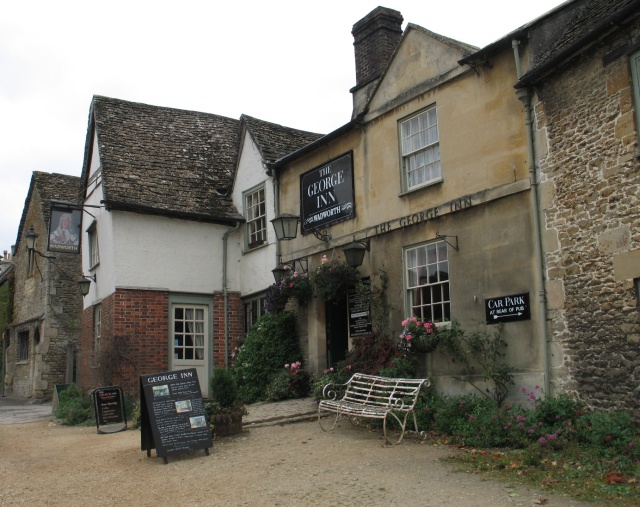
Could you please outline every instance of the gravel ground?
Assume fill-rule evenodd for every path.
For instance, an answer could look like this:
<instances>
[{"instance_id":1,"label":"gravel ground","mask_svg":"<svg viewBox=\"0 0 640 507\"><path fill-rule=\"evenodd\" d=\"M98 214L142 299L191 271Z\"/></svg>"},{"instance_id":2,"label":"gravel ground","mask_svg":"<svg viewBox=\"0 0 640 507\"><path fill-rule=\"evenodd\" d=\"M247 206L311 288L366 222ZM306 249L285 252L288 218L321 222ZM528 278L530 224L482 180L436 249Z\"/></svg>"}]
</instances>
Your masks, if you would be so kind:
<instances>
[{"instance_id":1,"label":"gravel ground","mask_svg":"<svg viewBox=\"0 0 640 507\"><path fill-rule=\"evenodd\" d=\"M170 457L166 466L153 450L150 458L140 448L140 433L136 429L113 434L97 434L94 427L65 427L49 421L0 426L0 505L83 506L364 506L368 507L411 506L508 506L595 507L559 496L485 480L481 476L456 471L441 460L456 450L421 441L411 435L397 446L386 445L379 430L374 431L344 423L332 432L322 432L316 421L254 428L237 437L215 440L209 457L201 451Z\"/></svg>"}]
</instances>

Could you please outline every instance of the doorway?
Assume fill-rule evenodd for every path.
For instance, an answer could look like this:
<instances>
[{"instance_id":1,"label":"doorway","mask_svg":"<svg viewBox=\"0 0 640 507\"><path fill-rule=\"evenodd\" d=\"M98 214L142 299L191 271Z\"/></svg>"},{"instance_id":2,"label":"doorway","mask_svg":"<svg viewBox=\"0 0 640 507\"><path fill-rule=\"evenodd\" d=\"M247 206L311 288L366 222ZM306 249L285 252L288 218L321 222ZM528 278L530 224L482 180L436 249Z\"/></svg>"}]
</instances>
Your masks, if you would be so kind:
<instances>
[{"instance_id":1,"label":"doorway","mask_svg":"<svg viewBox=\"0 0 640 507\"><path fill-rule=\"evenodd\" d=\"M327 357L327 368L334 366L336 363L345 359L348 348L349 329L348 320L347 295L346 294L340 299L325 303L326 307L326 335Z\"/></svg>"}]
</instances>

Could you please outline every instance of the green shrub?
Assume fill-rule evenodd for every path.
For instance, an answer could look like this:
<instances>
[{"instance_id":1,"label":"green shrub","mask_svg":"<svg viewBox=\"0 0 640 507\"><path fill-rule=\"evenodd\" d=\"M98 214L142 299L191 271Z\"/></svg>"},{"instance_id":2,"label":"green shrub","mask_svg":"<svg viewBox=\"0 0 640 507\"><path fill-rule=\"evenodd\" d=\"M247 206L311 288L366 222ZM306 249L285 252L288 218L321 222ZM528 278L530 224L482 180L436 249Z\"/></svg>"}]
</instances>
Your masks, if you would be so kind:
<instances>
[{"instance_id":1,"label":"green shrub","mask_svg":"<svg viewBox=\"0 0 640 507\"><path fill-rule=\"evenodd\" d=\"M267 400L272 401L276 401L301 398L308 396L311 390L312 379L307 370L303 368L301 362L299 361L291 364L286 364L284 368L275 375L267 388L266 393Z\"/></svg>"},{"instance_id":2,"label":"green shrub","mask_svg":"<svg viewBox=\"0 0 640 507\"><path fill-rule=\"evenodd\" d=\"M295 331L295 315L287 311L278 314L272 314L268 313L262 316L249 332L238 352L236 360L232 368L232 373L235 378L239 389L240 397L245 403L252 403L258 401L265 400L267 396L266 391L273 377L280 372L285 364L290 364L302 357Z\"/></svg>"},{"instance_id":3,"label":"green shrub","mask_svg":"<svg viewBox=\"0 0 640 507\"><path fill-rule=\"evenodd\" d=\"M215 368L212 376L210 382L211 397L214 403L217 403L221 408L226 409L233 408L237 406L239 402L239 390L235 379L231 371L225 368Z\"/></svg>"},{"instance_id":4,"label":"green shrub","mask_svg":"<svg viewBox=\"0 0 640 507\"><path fill-rule=\"evenodd\" d=\"M59 403L55 414L57 419L60 419L63 425L84 425L89 426L95 424L95 414L93 404L91 398L84 398L82 391L76 384L71 384L59 393Z\"/></svg>"},{"instance_id":5,"label":"green shrub","mask_svg":"<svg viewBox=\"0 0 640 507\"><path fill-rule=\"evenodd\" d=\"M390 365L381 369L379 373L382 376L393 378L415 378L416 374L416 366L410 357L399 356L393 359Z\"/></svg>"}]
</instances>

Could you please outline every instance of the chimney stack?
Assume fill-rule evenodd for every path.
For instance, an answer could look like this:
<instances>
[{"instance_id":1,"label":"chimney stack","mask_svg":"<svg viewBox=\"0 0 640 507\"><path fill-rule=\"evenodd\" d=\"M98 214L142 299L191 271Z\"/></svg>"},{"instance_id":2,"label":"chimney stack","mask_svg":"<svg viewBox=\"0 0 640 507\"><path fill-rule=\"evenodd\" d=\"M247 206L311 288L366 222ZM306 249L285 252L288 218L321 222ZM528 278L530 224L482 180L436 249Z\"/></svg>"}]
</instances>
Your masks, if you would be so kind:
<instances>
[{"instance_id":1,"label":"chimney stack","mask_svg":"<svg viewBox=\"0 0 640 507\"><path fill-rule=\"evenodd\" d=\"M354 38L354 46L356 70L356 86L351 89L354 99L354 108L353 117L355 117L364 106L363 100L368 100L371 91L375 80L381 76L402 36L402 27L403 17L399 11L383 7L377 7L366 16L353 25L352 34Z\"/></svg>"}]
</instances>

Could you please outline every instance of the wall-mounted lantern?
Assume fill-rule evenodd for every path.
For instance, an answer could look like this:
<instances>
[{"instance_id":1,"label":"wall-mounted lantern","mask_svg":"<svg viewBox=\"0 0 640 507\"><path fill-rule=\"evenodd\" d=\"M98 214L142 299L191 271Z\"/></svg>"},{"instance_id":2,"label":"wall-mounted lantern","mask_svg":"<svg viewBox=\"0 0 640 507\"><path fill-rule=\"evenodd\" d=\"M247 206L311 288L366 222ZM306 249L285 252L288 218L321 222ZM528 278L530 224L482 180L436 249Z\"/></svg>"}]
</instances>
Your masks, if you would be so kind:
<instances>
[{"instance_id":1,"label":"wall-mounted lantern","mask_svg":"<svg viewBox=\"0 0 640 507\"><path fill-rule=\"evenodd\" d=\"M34 225L31 225L29 231L25 234L25 238L27 249L31 251L36 249L35 248L35 243L38 236L35 232L33 226Z\"/></svg>"},{"instance_id":2,"label":"wall-mounted lantern","mask_svg":"<svg viewBox=\"0 0 640 507\"><path fill-rule=\"evenodd\" d=\"M80 292L81 293L83 297L87 295L89 291L91 282L92 279L96 284L96 275L94 274L95 275L87 276L83 275L77 282Z\"/></svg>"},{"instance_id":3,"label":"wall-mounted lantern","mask_svg":"<svg viewBox=\"0 0 640 507\"><path fill-rule=\"evenodd\" d=\"M275 231L278 240L291 240L297 237L297 225L299 221L299 217L291 214L284 213L271 221Z\"/></svg>"},{"instance_id":4,"label":"wall-mounted lantern","mask_svg":"<svg viewBox=\"0 0 640 507\"><path fill-rule=\"evenodd\" d=\"M355 237L352 242L342 248L347 264L355 269L361 266L364 258L365 252L370 250L370 240L366 239L362 241L355 241Z\"/></svg>"}]
</instances>

